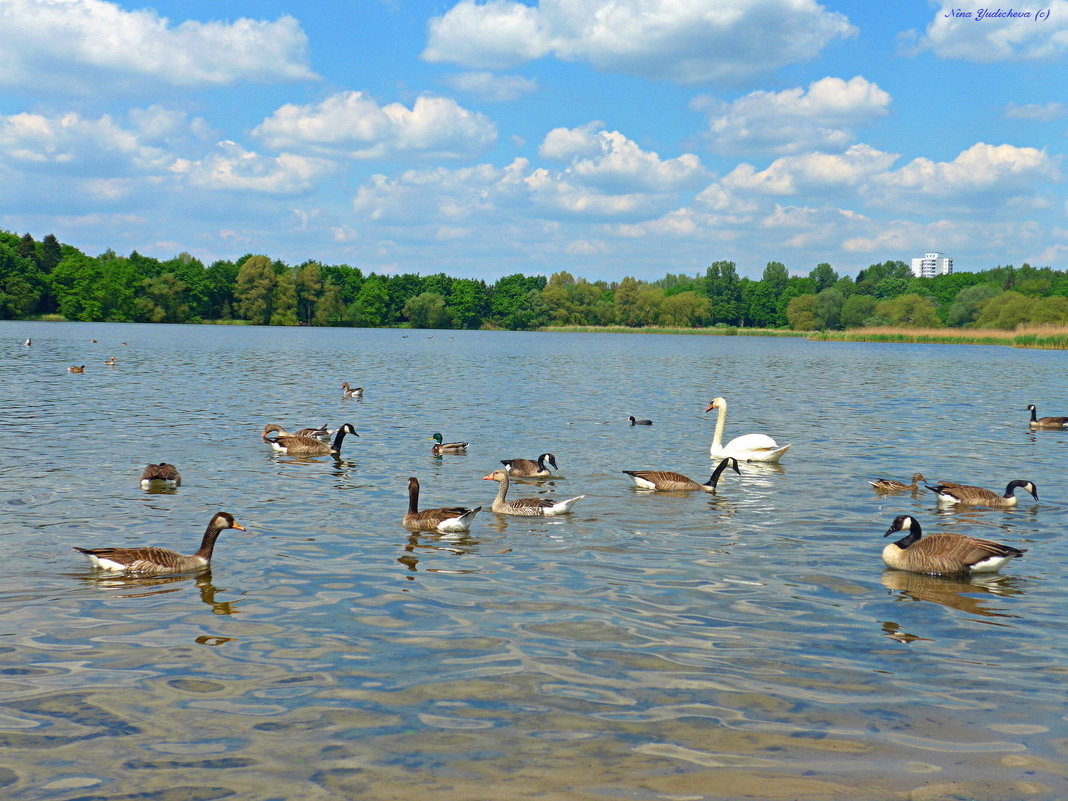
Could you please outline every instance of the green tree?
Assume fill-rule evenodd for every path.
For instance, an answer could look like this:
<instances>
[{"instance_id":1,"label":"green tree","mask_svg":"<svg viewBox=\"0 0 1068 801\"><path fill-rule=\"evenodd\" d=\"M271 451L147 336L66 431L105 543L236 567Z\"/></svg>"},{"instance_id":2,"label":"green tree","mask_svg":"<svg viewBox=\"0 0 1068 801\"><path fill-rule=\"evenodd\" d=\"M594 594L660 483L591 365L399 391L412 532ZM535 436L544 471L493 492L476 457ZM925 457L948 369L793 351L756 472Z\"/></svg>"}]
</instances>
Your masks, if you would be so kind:
<instances>
[{"instance_id":1,"label":"green tree","mask_svg":"<svg viewBox=\"0 0 1068 801\"><path fill-rule=\"evenodd\" d=\"M32 313L43 293L44 286L35 264L31 260L18 256L15 248L5 244L0 244L0 318L7 319L24 317Z\"/></svg>"},{"instance_id":2,"label":"green tree","mask_svg":"<svg viewBox=\"0 0 1068 801\"><path fill-rule=\"evenodd\" d=\"M890 324L895 326L916 328L927 327L939 327L939 322L934 305L929 298L913 293L880 302L876 308L876 314L889 320Z\"/></svg>"},{"instance_id":3,"label":"green tree","mask_svg":"<svg viewBox=\"0 0 1068 801\"><path fill-rule=\"evenodd\" d=\"M1013 290L1005 290L983 304L975 321L975 326L981 328L994 328L1008 330L1014 329L1019 325L1030 321L1036 300Z\"/></svg>"},{"instance_id":4,"label":"green tree","mask_svg":"<svg viewBox=\"0 0 1068 801\"><path fill-rule=\"evenodd\" d=\"M349 309L349 315L358 327L378 327L385 324L388 311L389 298L386 280L381 276L372 273L363 282L355 300Z\"/></svg>"},{"instance_id":5,"label":"green tree","mask_svg":"<svg viewBox=\"0 0 1068 801\"><path fill-rule=\"evenodd\" d=\"M283 267L280 271L276 264L275 271L275 283L271 301L271 312L269 324L287 326L295 325L299 323L297 315L297 295L294 272Z\"/></svg>"},{"instance_id":6,"label":"green tree","mask_svg":"<svg viewBox=\"0 0 1068 801\"><path fill-rule=\"evenodd\" d=\"M787 303L786 314L790 328L794 330L801 330L809 331L817 329L817 321L815 312L816 296L812 294L805 294L793 298Z\"/></svg>"},{"instance_id":7,"label":"green tree","mask_svg":"<svg viewBox=\"0 0 1068 801\"><path fill-rule=\"evenodd\" d=\"M295 275L296 309L298 319L304 323L311 323L315 317L316 307L323 293L323 278L321 265L317 262L309 261L296 268Z\"/></svg>"},{"instance_id":8,"label":"green tree","mask_svg":"<svg viewBox=\"0 0 1068 801\"><path fill-rule=\"evenodd\" d=\"M711 304L707 297L695 291L689 290L664 297L660 304L660 321L662 325L673 327L697 327L707 324Z\"/></svg>"},{"instance_id":9,"label":"green tree","mask_svg":"<svg viewBox=\"0 0 1068 801\"><path fill-rule=\"evenodd\" d=\"M444 297L440 294L427 291L409 299L405 304L403 311L404 316L414 328L448 328L450 321L446 309Z\"/></svg>"},{"instance_id":10,"label":"green tree","mask_svg":"<svg viewBox=\"0 0 1068 801\"><path fill-rule=\"evenodd\" d=\"M238 271L235 295L236 310L242 318L254 324L261 325L269 325L274 310L273 305L276 277L273 264L267 256L257 255L249 257L242 262Z\"/></svg>"},{"instance_id":11,"label":"green tree","mask_svg":"<svg viewBox=\"0 0 1068 801\"><path fill-rule=\"evenodd\" d=\"M450 292L446 304L446 311L454 328L469 329L478 328L488 311L489 305L488 289L484 281L472 279L452 279Z\"/></svg>"},{"instance_id":12,"label":"green tree","mask_svg":"<svg viewBox=\"0 0 1068 801\"><path fill-rule=\"evenodd\" d=\"M841 320L843 328L851 328L862 327L868 324L868 320L874 315L877 301L873 296L854 294L846 298L842 309Z\"/></svg>"},{"instance_id":13,"label":"green tree","mask_svg":"<svg viewBox=\"0 0 1068 801\"><path fill-rule=\"evenodd\" d=\"M490 293L490 316L493 323L501 327L513 330L532 328L547 324L550 320L550 310L540 296L548 281L542 276L527 277L520 274L514 274L500 278L494 285ZM531 291L538 296L533 306L528 307L532 302Z\"/></svg>"},{"instance_id":14,"label":"green tree","mask_svg":"<svg viewBox=\"0 0 1068 801\"><path fill-rule=\"evenodd\" d=\"M982 308L987 302L1001 293L1000 287L989 284L976 284L962 289L957 293L953 301L948 308L946 316L947 323L952 326L964 326L974 322Z\"/></svg>"},{"instance_id":15,"label":"green tree","mask_svg":"<svg viewBox=\"0 0 1068 801\"><path fill-rule=\"evenodd\" d=\"M809 277L813 279L816 285L817 294L834 285L839 279L837 272L827 263L820 263L810 272Z\"/></svg>"},{"instance_id":16,"label":"green tree","mask_svg":"<svg viewBox=\"0 0 1068 801\"><path fill-rule=\"evenodd\" d=\"M711 303L710 317L714 324L740 325L742 321L743 304L739 279L734 262L726 261L717 261L707 268L705 277L706 293Z\"/></svg>"},{"instance_id":17,"label":"green tree","mask_svg":"<svg viewBox=\"0 0 1068 801\"><path fill-rule=\"evenodd\" d=\"M845 298L840 291L830 286L817 294L813 308L813 313L815 317L816 327L821 330L826 329L841 329L841 319Z\"/></svg>"},{"instance_id":18,"label":"green tree","mask_svg":"<svg viewBox=\"0 0 1068 801\"><path fill-rule=\"evenodd\" d=\"M158 323L177 323L189 321L189 305L185 300L186 285L172 273L165 273L157 277L142 279L140 295L135 300L136 317L139 321Z\"/></svg>"}]
</instances>

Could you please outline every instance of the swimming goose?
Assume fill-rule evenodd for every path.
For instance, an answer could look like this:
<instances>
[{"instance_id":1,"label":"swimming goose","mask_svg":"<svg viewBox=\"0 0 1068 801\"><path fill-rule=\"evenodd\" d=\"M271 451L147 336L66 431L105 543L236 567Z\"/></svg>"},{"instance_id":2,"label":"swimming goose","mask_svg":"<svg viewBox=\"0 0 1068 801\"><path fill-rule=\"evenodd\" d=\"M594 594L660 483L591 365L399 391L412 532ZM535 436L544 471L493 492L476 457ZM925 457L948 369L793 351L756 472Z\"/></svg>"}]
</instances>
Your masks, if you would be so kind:
<instances>
[{"instance_id":1,"label":"swimming goose","mask_svg":"<svg viewBox=\"0 0 1068 801\"><path fill-rule=\"evenodd\" d=\"M273 438L265 438L275 450L290 455L302 456L335 455L339 454L346 434L351 434L359 436L352 424L346 423L338 429L332 444L327 444L313 437L292 435L279 435Z\"/></svg>"},{"instance_id":2,"label":"swimming goose","mask_svg":"<svg viewBox=\"0 0 1068 801\"><path fill-rule=\"evenodd\" d=\"M117 359L113 356L103 362L105 366L117 366Z\"/></svg>"},{"instance_id":3,"label":"swimming goose","mask_svg":"<svg viewBox=\"0 0 1068 801\"><path fill-rule=\"evenodd\" d=\"M443 442L443 435L439 432L435 432L430 439L435 440L436 444L432 446L432 454L439 455L443 453L460 453L466 451L469 442Z\"/></svg>"},{"instance_id":4,"label":"swimming goose","mask_svg":"<svg viewBox=\"0 0 1068 801\"><path fill-rule=\"evenodd\" d=\"M882 553L882 558L887 567L913 572L940 575L971 573L995 573L1010 559L1022 556L1026 549L1018 549L992 541L954 533L938 533L923 538L920 523L908 514L896 517L884 536L903 531L908 532L906 536L886 546Z\"/></svg>"},{"instance_id":5,"label":"swimming goose","mask_svg":"<svg viewBox=\"0 0 1068 801\"><path fill-rule=\"evenodd\" d=\"M1050 416L1037 418L1036 405L1030 404L1025 409L1031 413L1029 427L1033 429L1060 429L1068 427L1068 417L1060 417Z\"/></svg>"},{"instance_id":6,"label":"swimming goose","mask_svg":"<svg viewBox=\"0 0 1068 801\"><path fill-rule=\"evenodd\" d=\"M557 501L547 498L523 498L510 502L505 499L509 486L509 474L504 470L496 470L488 475L484 476L482 480L491 480L500 482L498 492L491 506L493 513L520 516L554 516L567 513L575 503L586 496L582 495L561 501Z\"/></svg>"},{"instance_id":7,"label":"swimming goose","mask_svg":"<svg viewBox=\"0 0 1068 801\"><path fill-rule=\"evenodd\" d=\"M281 425L271 423L265 426L261 435L261 439L266 442L269 441L267 434L272 433L277 433L279 437L295 436L325 438L336 432L329 430L326 423L317 428L302 428L295 432L288 432Z\"/></svg>"},{"instance_id":8,"label":"swimming goose","mask_svg":"<svg viewBox=\"0 0 1068 801\"><path fill-rule=\"evenodd\" d=\"M633 471L627 470L621 471L631 476L637 488L661 491L678 491L703 490L710 493L715 492L720 476L724 469L730 466L736 473L740 474L737 458L728 457L723 459L715 469L707 483L703 484L697 482L682 474L673 471L643 470Z\"/></svg>"},{"instance_id":9,"label":"swimming goose","mask_svg":"<svg viewBox=\"0 0 1068 801\"><path fill-rule=\"evenodd\" d=\"M216 539L223 530L231 529L246 530L228 512L218 512L211 519L203 536L200 547L193 555L187 555L168 549L154 546L130 548L100 548L88 549L77 547L73 549L86 555L94 567L108 571L142 575L155 575L181 573L203 570L209 567Z\"/></svg>"},{"instance_id":10,"label":"swimming goose","mask_svg":"<svg viewBox=\"0 0 1068 801\"><path fill-rule=\"evenodd\" d=\"M962 504L979 505L997 508L1009 508L1017 506L1017 499L1014 493L1017 488L1022 488L1029 492L1037 502L1037 488L1032 482L1024 480L1014 480L1009 482L1003 495L999 495L995 492L984 488L950 482L943 482L935 486L924 485L936 494L939 505L953 505Z\"/></svg>"},{"instance_id":11,"label":"swimming goose","mask_svg":"<svg viewBox=\"0 0 1068 801\"><path fill-rule=\"evenodd\" d=\"M143 471L140 478L141 488L146 489L153 487L176 487L181 485L181 475L175 466L165 462L157 464L148 464Z\"/></svg>"},{"instance_id":12,"label":"swimming goose","mask_svg":"<svg viewBox=\"0 0 1068 801\"><path fill-rule=\"evenodd\" d=\"M638 425L646 425L650 426L654 423L650 420L646 419L636 419L633 415L629 417L629 421L631 426Z\"/></svg>"},{"instance_id":13,"label":"swimming goose","mask_svg":"<svg viewBox=\"0 0 1068 801\"><path fill-rule=\"evenodd\" d=\"M80 366L69 366L66 370L70 373L84 373L84 365Z\"/></svg>"},{"instance_id":14,"label":"swimming goose","mask_svg":"<svg viewBox=\"0 0 1068 801\"><path fill-rule=\"evenodd\" d=\"M907 484L894 480L880 478L873 481L868 482L872 487L879 491L886 492L896 492L911 491L915 492L919 487L919 483L927 481L921 473L915 473L912 477L912 484Z\"/></svg>"},{"instance_id":15,"label":"swimming goose","mask_svg":"<svg viewBox=\"0 0 1068 801\"><path fill-rule=\"evenodd\" d=\"M362 398L364 391L363 387L351 388L348 382L342 382L341 387L343 391L343 397L348 398Z\"/></svg>"},{"instance_id":16,"label":"swimming goose","mask_svg":"<svg viewBox=\"0 0 1068 801\"><path fill-rule=\"evenodd\" d=\"M712 458L734 457L742 461L777 463L791 446L790 443L780 447L775 440L765 434L749 434L736 437L725 445L722 444L727 408L726 401L720 396L710 402L705 412L717 409L718 413L714 436L710 451Z\"/></svg>"},{"instance_id":17,"label":"swimming goose","mask_svg":"<svg viewBox=\"0 0 1068 801\"><path fill-rule=\"evenodd\" d=\"M410 477L408 481L409 501L409 508L402 521L405 528L412 532L422 531L461 532L469 530L472 520L482 508L481 506L471 509L462 507L436 508L418 511L420 484L416 477Z\"/></svg>"},{"instance_id":18,"label":"swimming goose","mask_svg":"<svg viewBox=\"0 0 1068 801\"><path fill-rule=\"evenodd\" d=\"M520 477L529 477L544 478L552 475L551 471L545 466L546 461L555 469L559 469L553 453L542 453L536 460L520 459L509 459L500 461L506 472L513 476Z\"/></svg>"}]
</instances>

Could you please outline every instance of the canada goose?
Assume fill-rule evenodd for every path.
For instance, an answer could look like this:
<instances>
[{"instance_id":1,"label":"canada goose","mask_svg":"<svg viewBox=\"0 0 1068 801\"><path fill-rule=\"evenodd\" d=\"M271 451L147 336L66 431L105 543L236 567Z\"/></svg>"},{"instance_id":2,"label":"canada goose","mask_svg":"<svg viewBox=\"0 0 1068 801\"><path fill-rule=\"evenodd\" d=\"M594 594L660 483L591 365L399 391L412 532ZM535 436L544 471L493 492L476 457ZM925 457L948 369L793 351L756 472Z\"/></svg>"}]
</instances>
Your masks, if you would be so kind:
<instances>
[{"instance_id":1,"label":"canada goose","mask_svg":"<svg viewBox=\"0 0 1068 801\"><path fill-rule=\"evenodd\" d=\"M117 366L117 359L113 356L103 362L105 366Z\"/></svg>"},{"instance_id":2,"label":"canada goose","mask_svg":"<svg viewBox=\"0 0 1068 801\"><path fill-rule=\"evenodd\" d=\"M341 387L343 391L343 397L348 398L362 398L364 393L364 387L351 388L348 382L342 382Z\"/></svg>"},{"instance_id":3,"label":"canada goose","mask_svg":"<svg viewBox=\"0 0 1068 801\"><path fill-rule=\"evenodd\" d=\"M740 474L737 458L728 457L723 459L715 469L707 483L703 484L697 482L682 474L673 471L643 470L634 471L626 470L622 472L631 476L637 488L661 491L678 491L703 490L710 493L715 492L720 476L724 469L730 466L736 473Z\"/></svg>"},{"instance_id":4,"label":"canada goose","mask_svg":"<svg viewBox=\"0 0 1068 801\"><path fill-rule=\"evenodd\" d=\"M873 481L867 482L875 489L882 492L892 492L917 491L920 483L926 481L925 477L920 473L915 473L912 477L912 484L907 484L893 480L880 478Z\"/></svg>"},{"instance_id":5,"label":"canada goose","mask_svg":"<svg viewBox=\"0 0 1068 801\"><path fill-rule=\"evenodd\" d=\"M410 531L424 531L459 532L468 531L474 517L482 509L481 505L472 509L461 507L427 509L423 511L418 510L420 486L417 477L410 477L408 481L409 503L408 512L403 516L402 524Z\"/></svg>"},{"instance_id":6,"label":"canada goose","mask_svg":"<svg viewBox=\"0 0 1068 801\"><path fill-rule=\"evenodd\" d=\"M1026 408L1031 414L1029 425L1033 429L1061 429L1068 426L1068 417L1060 417L1050 416L1037 418L1036 405L1030 404Z\"/></svg>"},{"instance_id":7,"label":"canada goose","mask_svg":"<svg viewBox=\"0 0 1068 801\"><path fill-rule=\"evenodd\" d=\"M1037 488L1032 482L1024 480L1014 480L1009 482L1003 495L999 495L995 492L984 488L950 482L943 482L935 486L924 485L936 494L939 505L951 505L962 504L979 505L997 508L1009 508L1017 506L1017 499L1014 493L1017 488L1022 488L1029 492L1037 502Z\"/></svg>"},{"instance_id":8,"label":"canada goose","mask_svg":"<svg viewBox=\"0 0 1068 801\"><path fill-rule=\"evenodd\" d=\"M537 457L537 460L519 459L508 459L499 461L511 476L524 477L544 478L552 475L551 471L545 466L546 461L555 469L559 469L553 453L543 453Z\"/></svg>"},{"instance_id":9,"label":"canada goose","mask_svg":"<svg viewBox=\"0 0 1068 801\"><path fill-rule=\"evenodd\" d=\"M200 547L195 554L187 555L168 549L154 546L131 548L100 548L88 549L77 547L73 549L86 555L94 567L108 571L142 575L153 575L181 573L208 569L217 537L224 529L246 530L228 512L218 512L211 519L204 534Z\"/></svg>"},{"instance_id":10,"label":"canada goose","mask_svg":"<svg viewBox=\"0 0 1068 801\"><path fill-rule=\"evenodd\" d=\"M790 443L780 447L775 440L765 434L749 434L740 436L723 445L722 440L727 410L726 401L720 396L710 402L705 412L717 409L718 413L714 436L710 451L712 458L733 457L743 461L777 463L791 446Z\"/></svg>"},{"instance_id":11,"label":"canada goose","mask_svg":"<svg viewBox=\"0 0 1068 801\"><path fill-rule=\"evenodd\" d=\"M435 440L436 444L432 446L432 454L439 455L443 453L460 453L466 451L469 442L443 442L443 435L439 432L435 432L430 439Z\"/></svg>"},{"instance_id":12,"label":"canada goose","mask_svg":"<svg viewBox=\"0 0 1068 801\"><path fill-rule=\"evenodd\" d=\"M335 455L340 453L341 447L346 434L351 434L359 436L352 424L346 423L338 429L332 444L327 444L313 437L292 435L279 435L273 438L265 438L275 450L289 455L302 456Z\"/></svg>"},{"instance_id":13,"label":"canada goose","mask_svg":"<svg viewBox=\"0 0 1068 801\"><path fill-rule=\"evenodd\" d=\"M1026 549L1018 549L992 541L954 533L938 533L921 539L922 531L920 523L908 514L896 517L884 536L901 531L908 532L906 536L886 546L882 553L882 558L887 567L913 572L939 575L969 573L995 573L1010 559L1022 556Z\"/></svg>"},{"instance_id":14,"label":"canada goose","mask_svg":"<svg viewBox=\"0 0 1068 801\"><path fill-rule=\"evenodd\" d=\"M629 417L629 421L631 426L638 425L645 425L650 426L654 423L648 419L636 419L633 415Z\"/></svg>"},{"instance_id":15,"label":"canada goose","mask_svg":"<svg viewBox=\"0 0 1068 801\"><path fill-rule=\"evenodd\" d=\"M288 432L281 425L271 423L265 426L261 435L261 439L267 443L269 440L267 435L270 433L277 433L279 437L296 436L322 438L328 437L336 432L329 430L325 424L317 428L304 428L300 429L295 432Z\"/></svg>"},{"instance_id":16,"label":"canada goose","mask_svg":"<svg viewBox=\"0 0 1068 801\"><path fill-rule=\"evenodd\" d=\"M491 480L500 482L498 492L492 503L491 509L494 513L519 516L554 516L567 513L575 503L586 496L582 495L561 501L557 501L547 498L523 498L510 502L505 499L509 486L509 474L504 470L496 470L488 475L484 476L482 480Z\"/></svg>"},{"instance_id":17,"label":"canada goose","mask_svg":"<svg viewBox=\"0 0 1068 801\"><path fill-rule=\"evenodd\" d=\"M140 482L143 489L148 489L154 486L176 487L181 485L181 475L175 466L165 462L157 464L148 464L143 471L140 478Z\"/></svg>"},{"instance_id":18,"label":"canada goose","mask_svg":"<svg viewBox=\"0 0 1068 801\"><path fill-rule=\"evenodd\" d=\"M66 370L70 373L84 373L84 365L80 366L69 366Z\"/></svg>"}]
</instances>

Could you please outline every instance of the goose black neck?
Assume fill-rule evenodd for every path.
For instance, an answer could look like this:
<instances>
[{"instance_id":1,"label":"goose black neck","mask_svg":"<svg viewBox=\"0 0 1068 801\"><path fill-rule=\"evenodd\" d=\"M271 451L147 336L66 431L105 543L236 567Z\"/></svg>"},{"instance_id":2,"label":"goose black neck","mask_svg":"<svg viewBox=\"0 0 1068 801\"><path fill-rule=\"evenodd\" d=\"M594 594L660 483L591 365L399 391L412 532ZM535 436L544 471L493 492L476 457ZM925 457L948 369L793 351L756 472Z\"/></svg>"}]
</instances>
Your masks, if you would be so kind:
<instances>
[{"instance_id":1,"label":"goose black neck","mask_svg":"<svg viewBox=\"0 0 1068 801\"><path fill-rule=\"evenodd\" d=\"M1033 404L1030 408L1031 415L1030 419L1032 423L1037 421L1037 412L1036 408Z\"/></svg>"},{"instance_id":2,"label":"goose black neck","mask_svg":"<svg viewBox=\"0 0 1068 801\"><path fill-rule=\"evenodd\" d=\"M225 527L218 524L217 520L213 518L206 530L202 539L201 546L195 554L210 562L215 544L218 537Z\"/></svg>"},{"instance_id":3,"label":"goose black neck","mask_svg":"<svg viewBox=\"0 0 1068 801\"><path fill-rule=\"evenodd\" d=\"M344 424L338 430L334 438L331 449L336 453L340 451L344 439L347 432Z\"/></svg>"},{"instance_id":4,"label":"goose black neck","mask_svg":"<svg viewBox=\"0 0 1068 801\"><path fill-rule=\"evenodd\" d=\"M414 479L409 480L409 513L414 514L418 513L419 489L419 483Z\"/></svg>"},{"instance_id":5,"label":"goose black neck","mask_svg":"<svg viewBox=\"0 0 1068 801\"><path fill-rule=\"evenodd\" d=\"M732 457L728 457L723 459L715 469L710 478L708 483L713 489L716 488L719 479L724 469L730 466L737 472L739 472L737 460Z\"/></svg>"}]
</instances>

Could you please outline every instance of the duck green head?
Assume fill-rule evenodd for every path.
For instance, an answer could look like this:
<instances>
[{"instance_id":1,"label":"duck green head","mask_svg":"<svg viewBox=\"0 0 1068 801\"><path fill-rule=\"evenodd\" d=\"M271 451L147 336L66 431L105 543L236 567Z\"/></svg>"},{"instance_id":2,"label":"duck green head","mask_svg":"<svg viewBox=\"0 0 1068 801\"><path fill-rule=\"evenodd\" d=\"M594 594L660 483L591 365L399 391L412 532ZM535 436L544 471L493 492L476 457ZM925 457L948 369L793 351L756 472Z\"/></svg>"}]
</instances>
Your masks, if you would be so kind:
<instances>
[{"instance_id":1,"label":"duck green head","mask_svg":"<svg viewBox=\"0 0 1068 801\"><path fill-rule=\"evenodd\" d=\"M436 432L432 435L431 439L435 440L439 444L441 444L443 440L443 436L440 432Z\"/></svg>"}]
</instances>

